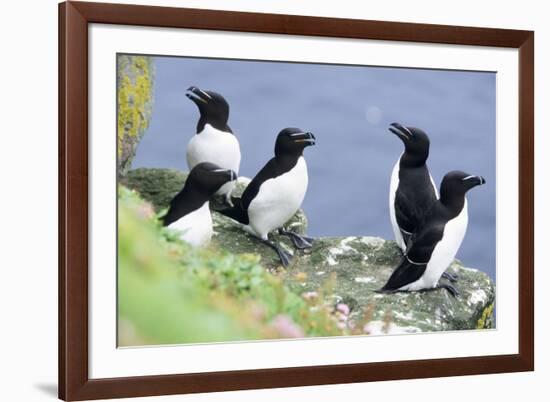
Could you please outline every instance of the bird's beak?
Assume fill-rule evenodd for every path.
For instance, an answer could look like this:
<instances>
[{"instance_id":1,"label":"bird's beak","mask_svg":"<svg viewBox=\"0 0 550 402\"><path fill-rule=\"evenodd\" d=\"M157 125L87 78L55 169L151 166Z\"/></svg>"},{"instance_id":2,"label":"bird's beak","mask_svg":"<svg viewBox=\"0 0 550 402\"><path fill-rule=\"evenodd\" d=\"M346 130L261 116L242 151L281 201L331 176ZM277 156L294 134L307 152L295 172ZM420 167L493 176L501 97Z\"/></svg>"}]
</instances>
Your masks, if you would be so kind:
<instances>
[{"instance_id":1,"label":"bird's beak","mask_svg":"<svg viewBox=\"0 0 550 402\"><path fill-rule=\"evenodd\" d=\"M471 183L471 187L476 187L474 186L482 185L486 183L486 180L481 176L476 176L472 175L464 178L463 181L467 181L467 182Z\"/></svg>"},{"instance_id":2,"label":"bird's beak","mask_svg":"<svg viewBox=\"0 0 550 402\"><path fill-rule=\"evenodd\" d=\"M209 94L194 86L190 86L186 91L186 96L191 100L198 105L200 101L200 103L207 104L211 97Z\"/></svg>"},{"instance_id":3,"label":"bird's beak","mask_svg":"<svg viewBox=\"0 0 550 402\"><path fill-rule=\"evenodd\" d=\"M226 175L229 179L229 181L233 181L237 179L238 177L236 173L233 170L229 169L217 169L212 172L219 173Z\"/></svg>"},{"instance_id":4,"label":"bird's beak","mask_svg":"<svg viewBox=\"0 0 550 402\"><path fill-rule=\"evenodd\" d=\"M406 127L398 123L392 123L389 128L389 131L394 134L401 138L402 140L407 141L411 138L413 137L413 133Z\"/></svg>"},{"instance_id":5,"label":"bird's beak","mask_svg":"<svg viewBox=\"0 0 550 402\"><path fill-rule=\"evenodd\" d=\"M297 143L305 143L307 147L308 146L311 146L316 144L316 139L313 133L309 132L304 132L306 133L297 133L291 134L291 138L292 137L294 142Z\"/></svg>"}]
</instances>

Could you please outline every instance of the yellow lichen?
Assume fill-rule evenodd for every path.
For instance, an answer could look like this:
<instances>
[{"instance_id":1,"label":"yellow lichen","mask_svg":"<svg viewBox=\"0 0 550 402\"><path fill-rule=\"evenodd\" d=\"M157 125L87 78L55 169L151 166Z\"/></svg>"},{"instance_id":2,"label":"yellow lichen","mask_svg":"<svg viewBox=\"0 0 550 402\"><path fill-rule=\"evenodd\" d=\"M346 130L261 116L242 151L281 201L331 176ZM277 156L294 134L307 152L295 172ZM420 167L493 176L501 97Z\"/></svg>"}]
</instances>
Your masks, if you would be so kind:
<instances>
[{"instance_id":1,"label":"yellow lichen","mask_svg":"<svg viewBox=\"0 0 550 402\"><path fill-rule=\"evenodd\" d=\"M124 167L129 158L133 157L137 143L136 138L142 135L145 130L148 126L151 113L151 104L153 84L153 67L151 57L141 56L119 55L117 76L118 80L118 93L117 97L118 105L117 127L118 149L119 164Z\"/></svg>"},{"instance_id":2,"label":"yellow lichen","mask_svg":"<svg viewBox=\"0 0 550 402\"><path fill-rule=\"evenodd\" d=\"M487 307L483 311L481 316L477 322L476 328L479 329L483 329L490 328L490 322L494 308L494 304L492 304Z\"/></svg>"}]
</instances>

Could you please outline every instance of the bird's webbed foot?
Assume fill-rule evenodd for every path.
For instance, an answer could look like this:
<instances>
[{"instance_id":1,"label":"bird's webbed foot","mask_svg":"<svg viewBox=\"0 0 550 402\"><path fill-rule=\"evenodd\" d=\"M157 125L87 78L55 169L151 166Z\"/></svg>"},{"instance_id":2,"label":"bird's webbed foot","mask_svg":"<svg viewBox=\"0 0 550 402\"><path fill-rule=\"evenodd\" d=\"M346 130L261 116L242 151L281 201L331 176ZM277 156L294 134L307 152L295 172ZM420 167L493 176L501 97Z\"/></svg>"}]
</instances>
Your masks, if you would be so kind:
<instances>
[{"instance_id":1,"label":"bird's webbed foot","mask_svg":"<svg viewBox=\"0 0 550 402\"><path fill-rule=\"evenodd\" d=\"M292 255L291 255L282 249L282 247L273 242L269 240L267 240L261 239L262 242L275 250L281 263L284 267L288 267L286 266L290 265L292 259Z\"/></svg>"},{"instance_id":2,"label":"bird's webbed foot","mask_svg":"<svg viewBox=\"0 0 550 402\"><path fill-rule=\"evenodd\" d=\"M452 296L456 298L457 297L461 294L459 292L453 285L449 284L443 284L439 283L435 288L432 289L444 289L448 291L451 295Z\"/></svg>"},{"instance_id":3,"label":"bird's webbed foot","mask_svg":"<svg viewBox=\"0 0 550 402\"><path fill-rule=\"evenodd\" d=\"M459 279L459 276L456 274L445 271L442 275L442 277L454 283L455 282Z\"/></svg>"},{"instance_id":4,"label":"bird's webbed foot","mask_svg":"<svg viewBox=\"0 0 550 402\"><path fill-rule=\"evenodd\" d=\"M300 235L294 232L283 229L285 228L280 228L279 230L279 234L287 236L290 238L295 248L300 249L304 249L311 248L313 243L314 239L303 235Z\"/></svg>"}]
</instances>

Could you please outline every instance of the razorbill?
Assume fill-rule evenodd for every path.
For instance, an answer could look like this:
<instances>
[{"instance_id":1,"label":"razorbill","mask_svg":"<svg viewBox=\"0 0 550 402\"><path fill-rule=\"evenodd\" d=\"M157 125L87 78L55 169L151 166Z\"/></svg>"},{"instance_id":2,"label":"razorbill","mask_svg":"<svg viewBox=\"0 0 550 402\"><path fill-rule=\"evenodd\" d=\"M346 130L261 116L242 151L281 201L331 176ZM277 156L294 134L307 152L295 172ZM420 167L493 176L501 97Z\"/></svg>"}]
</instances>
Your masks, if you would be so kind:
<instances>
[{"instance_id":1,"label":"razorbill","mask_svg":"<svg viewBox=\"0 0 550 402\"><path fill-rule=\"evenodd\" d=\"M180 231L182 239L194 246L200 246L209 242L212 235L212 220L209 205L209 200L214 193L219 190L222 186L235 180L237 176L235 172L229 169L222 168L212 163L206 162L198 164L191 170L182 190L172 199L168 212L161 218L163 225Z\"/></svg>"},{"instance_id":2,"label":"razorbill","mask_svg":"<svg viewBox=\"0 0 550 402\"><path fill-rule=\"evenodd\" d=\"M468 221L468 207L465 195L472 188L485 183L485 179L480 176L475 176L459 171L453 171L446 174L442 181L440 188L441 198L433 203L421 224L412 235L406 251L400 264L394 271L388 281L380 291L386 292L403 291L416 291L443 288L447 290L455 297L458 293L452 285L439 283L440 278L453 261L466 232Z\"/></svg>"},{"instance_id":3,"label":"razorbill","mask_svg":"<svg viewBox=\"0 0 550 402\"><path fill-rule=\"evenodd\" d=\"M291 256L284 251L280 246L268 239L268 234L275 229L279 229L279 233L289 236L295 247L301 249L311 247L312 239L283 229L283 225L295 214L302 204L308 185L308 175L306 162L303 156L304 147L315 145L315 135L297 128L285 128L277 136L275 147L275 155L259 172L248 185L240 199L234 199L234 207L218 211L244 225L245 229L257 237L264 243L276 251L283 266L287 266L290 262Z\"/></svg>"},{"instance_id":4,"label":"razorbill","mask_svg":"<svg viewBox=\"0 0 550 402\"><path fill-rule=\"evenodd\" d=\"M392 123L389 128L390 132L394 134L403 142L405 149L395 164L391 176L389 200L390 217L396 241L402 252L406 250L408 241L411 235L416 229L433 202L438 198L437 190L426 163L429 154L430 140L426 133L420 129L412 127L406 127L398 123Z\"/></svg>"},{"instance_id":5,"label":"razorbill","mask_svg":"<svg viewBox=\"0 0 550 402\"><path fill-rule=\"evenodd\" d=\"M204 91L192 85L186 92L186 96L196 104L201 114L197 124L196 134L190 140L187 147L187 163L190 170L199 163L206 162L214 163L223 168L230 169L238 174L240 165L241 157L239 141L233 133L228 124L229 112L229 105L222 95L212 91ZM226 202L231 203L231 196L235 183L230 181L219 189L215 194L224 196Z\"/></svg>"}]
</instances>

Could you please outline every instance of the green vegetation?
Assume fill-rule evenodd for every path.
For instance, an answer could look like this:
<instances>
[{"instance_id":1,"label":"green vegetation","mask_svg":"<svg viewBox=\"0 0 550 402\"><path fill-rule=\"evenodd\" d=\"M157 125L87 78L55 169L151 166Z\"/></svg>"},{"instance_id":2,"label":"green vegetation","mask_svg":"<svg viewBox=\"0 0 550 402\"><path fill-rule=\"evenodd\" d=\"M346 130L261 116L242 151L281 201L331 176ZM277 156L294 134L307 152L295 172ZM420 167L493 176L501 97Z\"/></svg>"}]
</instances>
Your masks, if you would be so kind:
<instances>
[{"instance_id":1,"label":"green vegetation","mask_svg":"<svg viewBox=\"0 0 550 402\"><path fill-rule=\"evenodd\" d=\"M135 154L138 143L148 126L151 115L153 90L153 58L142 56L119 55L117 60L118 64L117 78L118 98L118 110L117 123L119 170L119 174L123 175L129 169L131 161Z\"/></svg>"},{"instance_id":2,"label":"green vegetation","mask_svg":"<svg viewBox=\"0 0 550 402\"><path fill-rule=\"evenodd\" d=\"M174 231L161 227L152 206L141 199L137 193L121 186L119 190L119 255L118 268L119 346L224 341L312 336L342 335L346 331L342 324L342 314L335 310L330 298L332 284L329 280L317 292L303 293L301 283L305 280L304 274L295 274L293 280L284 280L284 272L268 272L259 263L259 256L252 254L236 255L213 248L195 249L182 242Z\"/></svg>"}]
</instances>

